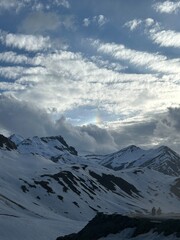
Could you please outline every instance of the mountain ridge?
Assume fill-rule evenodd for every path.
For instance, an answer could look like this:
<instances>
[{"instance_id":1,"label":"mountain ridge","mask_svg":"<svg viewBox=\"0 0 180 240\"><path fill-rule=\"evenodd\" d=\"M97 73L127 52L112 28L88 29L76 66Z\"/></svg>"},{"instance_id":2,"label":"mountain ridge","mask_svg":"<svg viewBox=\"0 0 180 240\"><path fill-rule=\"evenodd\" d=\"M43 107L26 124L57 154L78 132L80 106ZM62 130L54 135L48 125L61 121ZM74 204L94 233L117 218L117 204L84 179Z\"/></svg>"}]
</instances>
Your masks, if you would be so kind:
<instances>
[{"instance_id":1,"label":"mountain ridge","mask_svg":"<svg viewBox=\"0 0 180 240\"><path fill-rule=\"evenodd\" d=\"M99 156L95 159L88 157L79 156L71 153L72 150L62 137L53 137L24 139L20 136L14 138L18 145L9 149L7 145L13 141L3 136L0 149L0 216L0 237L4 240L15 239L27 239L54 240L59 236L66 235L80 230L91 219L98 213L102 212L106 214L118 213L126 215L130 214L134 215L139 213L145 215L150 214L152 207L161 207L163 214L174 213L180 213L179 204L180 197L179 184L180 173L166 175L159 169L155 170L146 166L136 166L132 160L132 167L120 170L116 170L103 165L103 157ZM144 151L152 156L151 150L143 150L135 146L131 146L115 154L118 163L122 155L126 161L127 154L132 157L136 153L135 158ZM159 167L161 161L167 161L166 157L175 157L169 148L163 147L157 150L153 153L161 159L155 162ZM39 229L45 234L39 236ZM106 155L107 158L113 155ZM29 227L27 230L27 221ZM178 158L178 154L174 155ZM51 226L52 231L49 230Z\"/></svg>"},{"instance_id":2,"label":"mountain ridge","mask_svg":"<svg viewBox=\"0 0 180 240\"><path fill-rule=\"evenodd\" d=\"M176 176L180 176L180 155L171 149L167 146L161 146L157 148L149 149L145 150L138 147L134 145L131 145L118 151L110 154L103 155L97 154L99 155L93 154L84 156L80 156L83 161L90 164L97 164L117 171L132 168L138 167L143 168L145 167L150 168L168 175ZM30 138L25 139L22 137L15 134L7 138L1 135L1 148L6 145L6 149L11 150L16 150L23 154L36 154L50 159L55 162L63 159L65 162L67 157L72 158L71 156L77 156L78 154L77 150L73 147L68 145L62 136L39 137L37 136Z\"/></svg>"}]
</instances>

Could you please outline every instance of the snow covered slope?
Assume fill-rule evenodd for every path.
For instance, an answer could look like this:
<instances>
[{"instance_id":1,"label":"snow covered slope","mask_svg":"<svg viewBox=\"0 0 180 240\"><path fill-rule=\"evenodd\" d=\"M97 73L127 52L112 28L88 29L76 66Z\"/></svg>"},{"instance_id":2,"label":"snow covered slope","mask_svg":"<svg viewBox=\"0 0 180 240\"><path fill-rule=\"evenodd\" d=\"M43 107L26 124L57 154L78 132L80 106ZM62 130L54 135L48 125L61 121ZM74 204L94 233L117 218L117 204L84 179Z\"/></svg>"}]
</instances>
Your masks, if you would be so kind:
<instances>
[{"instance_id":1,"label":"snow covered slope","mask_svg":"<svg viewBox=\"0 0 180 240\"><path fill-rule=\"evenodd\" d=\"M25 140L18 136L13 136L9 139L2 136L0 144L0 233L0 239L7 240L35 239L44 240L52 240L63 235L78 231L91 219L95 216L97 212L129 214L148 214L151 210L153 206L157 207L161 206L163 213L180 213L179 202L180 198L179 183L179 178L175 176L165 175L161 172L142 166L136 166L132 157L131 163L133 163L132 167L117 171L95 162L100 160L95 160L77 156L76 150L68 145L61 136L42 138L36 137ZM138 155L141 150L137 150L135 159ZM100 162L104 161L104 155Z\"/></svg>"}]
</instances>

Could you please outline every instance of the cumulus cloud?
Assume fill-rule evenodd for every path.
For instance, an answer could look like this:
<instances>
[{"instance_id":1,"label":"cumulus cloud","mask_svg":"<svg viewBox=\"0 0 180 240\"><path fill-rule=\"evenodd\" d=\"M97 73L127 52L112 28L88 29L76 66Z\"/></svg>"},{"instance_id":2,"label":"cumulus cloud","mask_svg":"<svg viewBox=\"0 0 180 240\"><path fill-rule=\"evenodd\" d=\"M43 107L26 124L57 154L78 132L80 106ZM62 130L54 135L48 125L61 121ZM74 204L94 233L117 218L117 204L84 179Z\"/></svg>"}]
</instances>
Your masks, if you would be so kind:
<instances>
[{"instance_id":1,"label":"cumulus cloud","mask_svg":"<svg viewBox=\"0 0 180 240\"><path fill-rule=\"evenodd\" d=\"M66 118L62 116L57 121L53 121L50 114L49 114L44 110L31 105L27 102L21 101L12 97L8 97L4 95L0 95L0 116L1 114L0 128L1 132L8 134L16 133L26 137L31 137L36 135L41 136L62 135L68 143L76 148L79 152L104 154L116 151L126 146L133 144L146 148L166 144L171 147L173 146L174 150L178 150L180 142L178 137L180 129L179 123L180 115L180 108L170 108L165 112L149 116L145 119L140 121L120 121L114 130L111 128L101 128L92 124L84 126L74 126L68 122Z\"/></svg>"},{"instance_id":2,"label":"cumulus cloud","mask_svg":"<svg viewBox=\"0 0 180 240\"><path fill-rule=\"evenodd\" d=\"M142 20L138 19L134 19L130 21L127 22L127 24L126 22L124 26L127 27L132 31L136 29L142 22Z\"/></svg>"},{"instance_id":3,"label":"cumulus cloud","mask_svg":"<svg viewBox=\"0 0 180 240\"><path fill-rule=\"evenodd\" d=\"M179 137L180 127L179 123L180 117L180 107L170 107L172 108L168 108L168 110L159 116L159 119L153 132L154 138L157 142L161 142L164 145L168 145L173 146L174 150L176 150L178 153L179 151L180 142Z\"/></svg>"},{"instance_id":4,"label":"cumulus cloud","mask_svg":"<svg viewBox=\"0 0 180 240\"><path fill-rule=\"evenodd\" d=\"M104 15L100 15L96 17L95 16L95 21L97 21L100 27L101 26L102 26L109 21L107 19Z\"/></svg>"},{"instance_id":5,"label":"cumulus cloud","mask_svg":"<svg viewBox=\"0 0 180 240\"><path fill-rule=\"evenodd\" d=\"M171 1L167 0L169 1L159 2L155 3L153 6L153 7L157 12L169 14L173 13L177 13L180 9L180 1Z\"/></svg>"},{"instance_id":6,"label":"cumulus cloud","mask_svg":"<svg viewBox=\"0 0 180 240\"><path fill-rule=\"evenodd\" d=\"M134 19L129 21L124 24L124 27L126 27L130 29L132 31L133 31L139 28L140 27L144 27L145 29L146 30L151 28L149 27L153 27L152 26L157 28L157 24L155 23L154 19L150 18L145 18L147 19ZM159 23L158 26L159 28Z\"/></svg>"},{"instance_id":7,"label":"cumulus cloud","mask_svg":"<svg viewBox=\"0 0 180 240\"><path fill-rule=\"evenodd\" d=\"M100 27L101 27L107 23L108 21L108 20L105 16L101 14L102 15L98 15L91 18L84 18L83 21L83 26L87 27L91 24L96 24Z\"/></svg>"},{"instance_id":8,"label":"cumulus cloud","mask_svg":"<svg viewBox=\"0 0 180 240\"><path fill-rule=\"evenodd\" d=\"M12 97L6 97L0 94L0 116L1 114L0 128L5 132L10 134L17 133L25 137L31 137L36 135L41 136L62 135L67 141L71 145L77 148L78 151L89 153L88 152L104 153L111 152L117 150L117 147L113 139L109 133L105 130L93 125L91 125L84 127L77 127L72 125L63 117L57 120L56 122L52 121L51 115L45 111L29 104L26 102L19 101L19 100Z\"/></svg>"},{"instance_id":9,"label":"cumulus cloud","mask_svg":"<svg viewBox=\"0 0 180 240\"><path fill-rule=\"evenodd\" d=\"M36 132L41 135L46 135L45 126L47 126L50 124L50 120L46 117L46 113L43 110L37 109L29 104L28 103L19 101L19 100L12 97L6 97L2 95L0 95L0 112L1 118L0 125L1 129L5 129L11 133L14 132L21 134L25 136L31 136L31 130L34 134ZM44 119L41 126L41 124L40 124L42 119Z\"/></svg>"},{"instance_id":10,"label":"cumulus cloud","mask_svg":"<svg viewBox=\"0 0 180 240\"><path fill-rule=\"evenodd\" d=\"M170 107L168 110L168 113L166 118L169 119L166 122L167 125L173 127L175 131L177 131L178 134L180 131L180 107L173 107L175 108Z\"/></svg>"},{"instance_id":11,"label":"cumulus cloud","mask_svg":"<svg viewBox=\"0 0 180 240\"><path fill-rule=\"evenodd\" d=\"M87 27L91 24L91 20L88 18L84 18L83 21L83 26Z\"/></svg>"},{"instance_id":12,"label":"cumulus cloud","mask_svg":"<svg viewBox=\"0 0 180 240\"><path fill-rule=\"evenodd\" d=\"M154 19L150 18L149 18L145 19L144 23L145 21L145 25L146 27L150 27L155 23Z\"/></svg>"}]
</instances>

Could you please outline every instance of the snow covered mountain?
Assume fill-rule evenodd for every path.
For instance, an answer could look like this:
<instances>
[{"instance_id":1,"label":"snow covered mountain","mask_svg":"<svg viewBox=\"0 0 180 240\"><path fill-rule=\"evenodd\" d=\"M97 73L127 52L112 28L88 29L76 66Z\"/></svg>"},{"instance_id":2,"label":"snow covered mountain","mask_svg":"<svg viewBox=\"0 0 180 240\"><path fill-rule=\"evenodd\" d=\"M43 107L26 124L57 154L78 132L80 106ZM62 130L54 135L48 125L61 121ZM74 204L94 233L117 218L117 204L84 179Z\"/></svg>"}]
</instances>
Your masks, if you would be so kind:
<instances>
[{"instance_id":1,"label":"snow covered mountain","mask_svg":"<svg viewBox=\"0 0 180 240\"><path fill-rule=\"evenodd\" d=\"M87 157L90 161L94 161L99 164L112 169L117 170L130 169L128 168L139 167L143 168L145 167L156 170L165 174L166 174L174 176L179 176L180 174L180 155L179 155L175 152L166 146L162 146L156 149L144 150L140 148L133 145L112 154L106 155L88 155Z\"/></svg>"},{"instance_id":2,"label":"snow covered mountain","mask_svg":"<svg viewBox=\"0 0 180 240\"><path fill-rule=\"evenodd\" d=\"M180 213L179 203L180 197L180 193L179 186L180 182L178 173L169 175L169 172L161 171L162 167L156 168L153 165L161 166L161 161L178 161L178 155L173 152L169 149L164 147L154 150L143 150L133 146L120 151L116 153L104 156L94 156L82 157L77 155L77 151L72 147L69 146L61 136L44 138L34 137L30 139L24 139L20 136L14 135L9 138L0 135L0 239L7 240L19 240L23 239L30 240L34 239L51 240L55 239L59 236L79 231L83 226L99 212L109 214L116 213L129 215L138 214L149 214L153 206L159 207L160 205L164 214ZM120 160L124 166L122 170L118 170ZM106 160L110 160L112 167L108 165ZM145 155L150 157L145 159ZM110 159L110 156L115 158Z\"/></svg>"},{"instance_id":3,"label":"snow covered mountain","mask_svg":"<svg viewBox=\"0 0 180 240\"><path fill-rule=\"evenodd\" d=\"M77 151L71 146L69 146L63 138L64 137L59 136L53 137L55 136L49 137L44 137L40 138L36 136L32 138L24 139L20 136L16 135L12 135L9 139L16 144L17 148L20 153L27 154L32 153L30 154L35 154L49 158L52 160L57 161L64 155L68 155L69 154L77 156Z\"/></svg>"}]
</instances>

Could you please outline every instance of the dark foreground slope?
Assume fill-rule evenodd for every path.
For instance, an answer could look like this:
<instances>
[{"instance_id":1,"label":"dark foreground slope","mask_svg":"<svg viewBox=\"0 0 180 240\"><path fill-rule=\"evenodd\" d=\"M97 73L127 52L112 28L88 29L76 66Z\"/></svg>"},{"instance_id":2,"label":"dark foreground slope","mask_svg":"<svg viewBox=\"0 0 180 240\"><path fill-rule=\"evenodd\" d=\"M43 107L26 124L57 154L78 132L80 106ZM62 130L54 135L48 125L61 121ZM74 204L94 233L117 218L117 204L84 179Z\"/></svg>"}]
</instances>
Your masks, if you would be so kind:
<instances>
[{"instance_id":1,"label":"dark foreground slope","mask_svg":"<svg viewBox=\"0 0 180 240\"><path fill-rule=\"evenodd\" d=\"M134 231L131 237L135 237L141 234L147 233L151 231L155 232L158 234L164 234L162 235L167 236L173 234L174 234L178 237L180 237L180 219L166 219L156 218L152 219L144 218L131 218L127 216L120 215L118 214L108 215L101 213L100 213L95 216L79 233L57 238L56 240L97 240L110 234L116 234L128 228L132 228L135 230Z\"/></svg>"}]
</instances>

